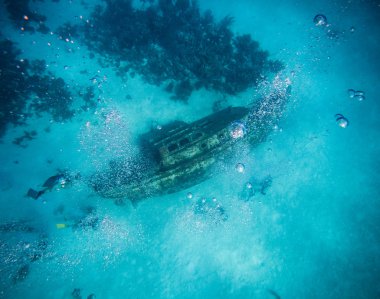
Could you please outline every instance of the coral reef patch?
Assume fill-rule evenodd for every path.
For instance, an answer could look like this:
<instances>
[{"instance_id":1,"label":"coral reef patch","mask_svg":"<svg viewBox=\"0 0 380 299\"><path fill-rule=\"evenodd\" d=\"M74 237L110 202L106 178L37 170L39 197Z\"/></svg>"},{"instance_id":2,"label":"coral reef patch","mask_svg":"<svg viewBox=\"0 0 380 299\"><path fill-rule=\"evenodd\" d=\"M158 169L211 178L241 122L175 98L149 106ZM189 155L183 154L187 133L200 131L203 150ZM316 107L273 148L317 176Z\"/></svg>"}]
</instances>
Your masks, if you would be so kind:
<instances>
[{"instance_id":1,"label":"coral reef patch","mask_svg":"<svg viewBox=\"0 0 380 299\"><path fill-rule=\"evenodd\" d=\"M4 0L5 7L9 15L9 16L13 23L13 25L17 27L23 31L26 31L31 33L38 32L46 34L51 30L45 25L46 16L39 14L35 12L30 9L29 4L30 0ZM43 2L43 0L38 0L39 2Z\"/></svg>"},{"instance_id":2,"label":"coral reef patch","mask_svg":"<svg viewBox=\"0 0 380 299\"><path fill-rule=\"evenodd\" d=\"M235 35L230 28L234 18L228 16L217 22L210 10L201 12L196 1L184 0L176 0L143 1L139 7L133 5L133 1L105 0L105 5L96 7L89 21L82 26L84 39L90 49L107 57L109 62L119 70L119 76L128 72L140 74L146 82L156 85L164 85L164 89L172 94L173 99L186 101L193 91L202 88L221 92L230 95L234 95L258 84L263 78L267 72L276 72L283 67L282 62L270 60L268 52L261 50L258 42L254 41L250 35ZM76 30L66 24L66 29Z\"/></svg>"},{"instance_id":3,"label":"coral reef patch","mask_svg":"<svg viewBox=\"0 0 380 299\"><path fill-rule=\"evenodd\" d=\"M0 41L0 138L6 131L8 124L19 125L25 124L27 118L33 115L39 116L43 113L49 113L54 121L65 121L71 119L75 111L70 108L73 100L73 96L62 78L57 78L50 72L46 70L46 62L43 60L37 60L29 61L25 59L19 59L21 53L10 40L4 39Z\"/></svg>"}]
</instances>

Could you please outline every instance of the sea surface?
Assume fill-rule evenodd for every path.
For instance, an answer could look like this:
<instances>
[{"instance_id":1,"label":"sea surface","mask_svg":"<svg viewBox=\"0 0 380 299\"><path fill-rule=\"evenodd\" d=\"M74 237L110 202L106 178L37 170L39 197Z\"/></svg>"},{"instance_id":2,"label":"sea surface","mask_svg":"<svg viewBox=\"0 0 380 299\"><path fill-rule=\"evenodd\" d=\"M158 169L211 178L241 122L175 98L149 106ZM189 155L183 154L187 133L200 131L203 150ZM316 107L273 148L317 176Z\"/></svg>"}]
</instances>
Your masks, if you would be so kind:
<instances>
[{"instance_id":1,"label":"sea surface","mask_svg":"<svg viewBox=\"0 0 380 299\"><path fill-rule=\"evenodd\" d=\"M380 297L380 2L368 0L305 1L257 0L142 1L94 0L2 0L0 6L0 86L1 90L0 139L0 298L181 298L335 299L340 298L365 299ZM291 94L281 114L281 118L264 141L254 146L238 146L211 171L211 178L184 190L131 203L127 198L116 200L102 197L91 185L91 177L109 167L110 161L138 157L138 137L176 120L190 123L229 106L252 107L252 103L266 97L280 80L291 86ZM256 47L246 39L240 49L258 58L265 51L263 60L236 59L224 55L223 41L232 39L237 47L237 36L248 36L258 43ZM145 170L146 160L133 159L134 169ZM199 27L199 15L211 16L207 26ZM191 41L193 29L199 28L199 41ZM158 3L173 10L155 12ZM279 65L264 69L267 59ZM232 72L230 81L221 75ZM251 186L255 195L246 196ZM143 16L150 26L144 27Z\"/></svg>"}]
</instances>

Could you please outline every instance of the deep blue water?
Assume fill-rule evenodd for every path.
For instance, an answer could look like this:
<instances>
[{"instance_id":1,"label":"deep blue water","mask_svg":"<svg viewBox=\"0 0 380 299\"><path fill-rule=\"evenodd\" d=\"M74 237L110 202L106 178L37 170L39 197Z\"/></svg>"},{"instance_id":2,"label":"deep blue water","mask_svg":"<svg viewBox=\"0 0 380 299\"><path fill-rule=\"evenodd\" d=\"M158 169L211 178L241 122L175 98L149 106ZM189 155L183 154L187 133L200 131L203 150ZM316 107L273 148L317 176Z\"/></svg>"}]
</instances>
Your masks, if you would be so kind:
<instances>
[{"instance_id":1,"label":"deep blue water","mask_svg":"<svg viewBox=\"0 0 380 299\"><path fill-rule=\"evenodd\" d=\"M87 298L92 294L98 298L380 298L380 229L379 222L380 200L380 113L380 3L375 1L270 1L240 0L198 1L199 8L190 1L159 1L164 9L153 9L158 1L134 1L128 10L128 1L63 0L25 1L2 0L0 8L1 42L0 78L1 96L0 125L0 298ZM148 198L134 205L126 198L118 202L101 197L90 185L91 174L103 171L113 159L130 159L138 154L138 136L175 120L192 122L227 106L247 106L278 89L278 82L290 84L293 92L281 112L281 118L264 141L255 146L239 145L211 171L211 178L199 184L172 194ZM55 180L50 189L42 186L47 178L63 172L66 177ZM29 188L46 191L36 199L26 196ZM246 201L247 182L254 186L255 194ZM146 160L134 160L143 175ZM325 16L327 21L318 24L313 20L317 14ZM207 200L210 211L200 208L202 199ZM243 173L236 170L238 162L245 166ZM237 40L244 35L250 35L252 39Z\"/></svg>"}]
</instances>

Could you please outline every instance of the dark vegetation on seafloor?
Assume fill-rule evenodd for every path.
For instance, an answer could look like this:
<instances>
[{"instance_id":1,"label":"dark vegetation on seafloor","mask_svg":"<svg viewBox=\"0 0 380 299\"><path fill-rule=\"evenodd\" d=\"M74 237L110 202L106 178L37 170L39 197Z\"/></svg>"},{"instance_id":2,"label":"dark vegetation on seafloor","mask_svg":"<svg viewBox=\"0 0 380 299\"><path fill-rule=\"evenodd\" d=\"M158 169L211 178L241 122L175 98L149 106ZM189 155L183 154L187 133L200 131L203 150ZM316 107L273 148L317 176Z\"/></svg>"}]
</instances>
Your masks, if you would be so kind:
<instances>
[{"instance_id":1,"label":"dark vegetation on seafloor","mask_svg":"<svg viewBox=\"0 0 380 299\"><path fill-rule=\"evenodd\" d=\"M233 18L228 16L218 22L214 18L210 10L201 13L196 1L184 0L178 0L140 1L143 3L140 8L133 7L132 0L104 0L107 5L96 7L88 23L84 24L84 38L90 49L109 57L111 61L117 69L120 75L124 75L129 71L139 73L146 82L157 85L164 85L166 91L174 94L172 98L186 101L193 91L203 87L209 89L232 95L236 94L258 84L266 72L276 72L283 68L282 62L269 60L267 52L260 50L258 42L252 40L251 35L234 35L230 28ZM73 35L77 33L78 28L66 24L65 30Z\"/></svg>"},{"instance_id":2,"label":"dark vegetation on seafloor","mask_svg":"<svg viewBox=\"0 0 380 299\"><path fill-rule=\"evenodd\" d=\"M5 7L7 11L10 18L15 26L25 31L32 33L37 32L35 31L45 34L51 30L45 25L46 17L37 13L34 11L30 10L29 5L30 0L4 0ZM33 0L33 2L45 2L42 0ZM58 2L57 0L52 2Z\"/></svg>"},{"instance_id":3,"label":"dark vegetation on seafloor","mask_svg":"<svg viewBox=\"0 0 380 299\"><path fill-rule=\"evenodd\" d=\"M73 26L67 23L57 29L55 33L62 39L82 38L89 48L103 56L103 61L110 62L120 76L140 74L145 81L152 84L163 86L166 91L172 94L172 99L186 101L194 90L204 88L220 92L225 95L234 95L258 84L268 72L276 72L284 67L281 62L269 60L267 52L261 50L258 43L252 39L250 35L236 35L229 29L234 19L228 16L220 21L215 20L210 10L201 13L196 1L184 0L140 0L140 8L133 7L132 0L104 0L105 5L96 7L89 21L80 26ZM0 34L0 138L5 133L7 124L20 125L33 113L39 115L44 111L50 113L55 121L63 121L71 118L75 113L70 107L73 100L72 94L62 79L58 78L46 70L45 60L20 60L20 53L11 41L3 39ZM46 17L29 8L30 0L4 0L5 6L15 26L31 33L36 32L46 33L50 30L44 25ZM79 94L84 100L83 111L95 107L93 88ZM32 2L43 2L43 0L32 0Z\"/></svg>"},{"instance_id":4,"label":"dark vegetation on seafloor","mask_svg":"<svg viewBox=\"0 0 380 299\"><path fill-rule=\"evenodd\" d=\"M39 116L43 113L49 113L54 121L63 121L71 119L75 112L70 108L73 100L73 96L67 88L63 79L54 77L52 73L46 71L46 62L43 60L36 60L30 61L20 59L21 51L17 50L12 42L8 40L0 39L0 137L4 135L8 124L18 125L25 124L26 119L33 114Z\"/></svg>"}]
</instances>

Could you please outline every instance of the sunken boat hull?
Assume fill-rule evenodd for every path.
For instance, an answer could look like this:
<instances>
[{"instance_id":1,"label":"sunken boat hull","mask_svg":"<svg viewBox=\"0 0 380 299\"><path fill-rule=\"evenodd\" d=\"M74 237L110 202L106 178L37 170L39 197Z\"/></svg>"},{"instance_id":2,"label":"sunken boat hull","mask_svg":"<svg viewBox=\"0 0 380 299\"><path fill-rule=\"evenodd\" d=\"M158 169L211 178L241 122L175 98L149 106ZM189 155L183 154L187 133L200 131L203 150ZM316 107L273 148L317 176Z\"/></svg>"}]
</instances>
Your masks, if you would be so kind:
<instances>
[{"instance_id":1,"label":"sunken boat hull","mask_svg":"<svg viewBox=\"0 0 380 299\"><path fill-rule=\"evenodd\" d=\"M212 167L230 152L239 143L246 142L255 145L264 141L282 114L285 102L289 94L289 87L275 92L255 103L253 107L230 107L189 124L177 121L166 126L163 126L161 130L156 129L141 136L141 156L139 160L145 163L129 163L119 162L114 164L109 170L95 175L92 180L92 187L102 196L107 198L137 200L177 192L198 184L212 176ZM235 135L231 128L231 124L242 124L245 131Z\"/></svg>"}]
</instances>

